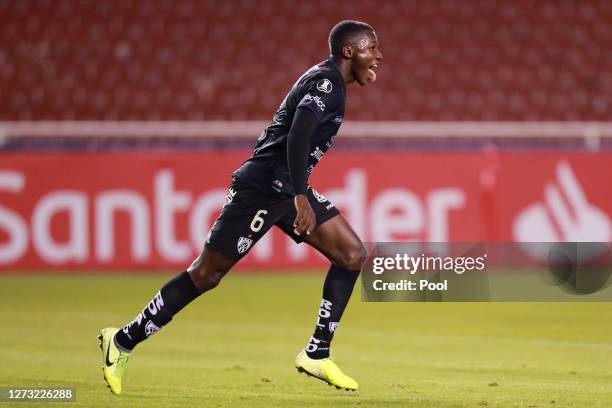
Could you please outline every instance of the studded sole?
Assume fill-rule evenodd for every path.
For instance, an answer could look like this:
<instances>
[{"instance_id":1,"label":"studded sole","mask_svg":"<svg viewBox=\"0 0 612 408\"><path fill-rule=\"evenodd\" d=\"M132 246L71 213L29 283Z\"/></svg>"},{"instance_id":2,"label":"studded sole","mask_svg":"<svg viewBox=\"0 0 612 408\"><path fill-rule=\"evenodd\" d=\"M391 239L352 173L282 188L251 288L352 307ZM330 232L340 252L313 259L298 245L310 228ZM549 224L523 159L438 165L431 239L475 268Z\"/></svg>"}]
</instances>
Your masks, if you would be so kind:
<instances>
[{"instance_id":1,"label":"studded sole","mask_svg":"<svg viewBox=\"0 0 612 408\"><path fill-rule=\"evenodd\" d=\"M335 388L339 390L352 391L356 391L355 389L351 389L338 386L331 383L327 380L317 376L309 372L302 367L296 367L298 373L302 373L308 375L306 376L310 377L323 381L329 385L330 386L335 386Z\"/></svg>"}]
</instances>

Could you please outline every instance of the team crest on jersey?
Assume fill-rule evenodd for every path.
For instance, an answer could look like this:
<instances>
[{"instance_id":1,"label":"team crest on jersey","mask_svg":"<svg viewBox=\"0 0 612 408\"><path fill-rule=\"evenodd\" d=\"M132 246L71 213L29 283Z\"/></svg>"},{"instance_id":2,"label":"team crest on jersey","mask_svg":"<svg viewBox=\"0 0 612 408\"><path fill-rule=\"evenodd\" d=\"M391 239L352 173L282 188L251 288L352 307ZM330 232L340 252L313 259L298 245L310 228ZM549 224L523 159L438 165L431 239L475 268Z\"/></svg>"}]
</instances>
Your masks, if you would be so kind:
<instances>
[{"instance_id":1,"label":"team crest on jersey","mask_svg":"<svg viewBox=\"0 0 612 408\"><path fill-rule=\"evenodd\" d=\"M313 188L311 188L313 194L316 199L321 203L323 203L327 201L326 197L324 196Z\"/></svg>"},{"instance_id":2,"label":"team crest on jersey","mask_svg":"<svg viewBox=\"0 0 612 408\"><path fill-rule=\"evenodd\" d=\"M328 79L323 79L317 83L317 89L322 92L326 93L330 93L332 90L332 84L330 80Z\"/></svg>"},{"instance_id":3,"label":"team crest on jersey","mask_svg":"<svg viewBox=\"0 0 612 408\"><path fill-rule=\"evenodd\" d=\"M237 249L240 254L244 253L250 248L253 243L253 240L245 237L240 237L237 243Z\"/></svg>"}]
</instances>

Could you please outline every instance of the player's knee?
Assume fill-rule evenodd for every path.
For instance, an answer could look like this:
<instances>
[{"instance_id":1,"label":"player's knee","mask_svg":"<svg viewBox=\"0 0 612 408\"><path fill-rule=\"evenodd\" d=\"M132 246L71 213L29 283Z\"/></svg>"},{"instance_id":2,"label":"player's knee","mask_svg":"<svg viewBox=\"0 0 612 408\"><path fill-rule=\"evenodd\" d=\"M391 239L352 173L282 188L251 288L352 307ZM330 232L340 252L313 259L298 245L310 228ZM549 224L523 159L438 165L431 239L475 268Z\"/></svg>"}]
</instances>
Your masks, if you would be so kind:
<instances>
[{"instance_id":1,"label":"player's knee","mask_svg":"<svg viewBox=\"0 0 612 408\"><path fill-rule=\"evenodd\" d=\"M190 272L194 284L199 292L202 293L213 289L218 286L220 282L230 268L221 266L213 269L205 268L196 268Z\"/></svg>"},{"instance_id":2,"label":"player's knee","mask_svg":"<svg viewBox=\"0 0 612 408\"><path fill-rule=\"evenodd\" d=\"M349 249L343 252L343 254L339 257L338 262L338 266L348 270L355 271L360 271L363 263L364 263L366 255L366 250L360 242L359 244L353 246Z\"/></svg>"},{"instance_id":3,"label":"player's knee","mask_svg":"<svg viewBox=\"0 0 612 408\"><path fill-rule=\"evenodd\" d=\"M218 286L224 274L218 273L207 273L205 274L191 274L194 278L194 284L199 292L202 293L213 289Z\"/></svg>"}]
</instances>

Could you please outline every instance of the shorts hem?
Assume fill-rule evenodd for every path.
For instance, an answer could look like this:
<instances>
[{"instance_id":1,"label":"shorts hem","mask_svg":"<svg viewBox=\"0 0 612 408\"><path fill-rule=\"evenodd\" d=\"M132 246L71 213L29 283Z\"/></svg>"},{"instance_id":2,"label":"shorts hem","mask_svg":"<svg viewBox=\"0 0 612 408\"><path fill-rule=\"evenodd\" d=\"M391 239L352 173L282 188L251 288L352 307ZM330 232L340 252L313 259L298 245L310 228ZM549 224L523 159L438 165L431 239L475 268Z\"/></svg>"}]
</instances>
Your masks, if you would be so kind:
<instances>
[{"instance_id":1,"label":"shorts hem","mask_svg":"<svg viewBox=\"0 0 612 408\"><path fill-rule=\"evenodd\" d=\"M338 215L340 215L340 211L334 207L333 210L329 210L324 214L321 217L320 221L318 221L315 230L317 228ZM293 239L293 241L299 244L304 242L304 237L296 235L293 231L288 232L281 228L283 232Z\"/></svg>"},{"instance_id":2,"label":"shorts hem","mask_svg":"<svg viewBox=\"0 0 612 408\"><path fill-rule=\"evenodd\" d=\"M228 260L233 261L239 261L245 254L241 256L240 255L236 256L235 254L228 255L223 249L212 244L208 242L207 241L204 245L206 249L209 249L219 253L225 258Z\"/></svg>"}]
</instances>

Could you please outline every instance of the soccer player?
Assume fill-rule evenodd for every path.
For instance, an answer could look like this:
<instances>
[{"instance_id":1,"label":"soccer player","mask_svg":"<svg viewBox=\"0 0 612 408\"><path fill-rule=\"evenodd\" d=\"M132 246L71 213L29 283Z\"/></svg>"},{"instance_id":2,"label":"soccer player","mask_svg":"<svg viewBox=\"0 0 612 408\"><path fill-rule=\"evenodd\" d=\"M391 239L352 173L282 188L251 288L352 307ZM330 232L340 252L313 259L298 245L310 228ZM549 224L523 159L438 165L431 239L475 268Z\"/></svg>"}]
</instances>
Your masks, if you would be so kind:
<instances>
[{"instance_id":1,"label":"soccer player","mask_svg":"<svg viewBox=\"0 0 612 408\"><path fill-rule=\"evenodd\" d=\"M174 315L203 293L216 287L223 277L274 224L298 242L306 242L326 256L332 262L323 287L323 294L314 331L305 349L299 352L294 363L298 370L342 389L357 390L357 382L342 372L330 357L330 344L351 294L365 256L365 250L360 239L332 203L308 185L308 177L330 146L343 120L347 84L356 82L363 86L376 80L375 70L382 59L377 37L372 27L366 23L348 20L338 23L331 31L329 37L330 57L310 69L299 78L281 104L270 125L263 131L256 144L253 155L234 173L221 214L210 230L202 252L189 268L166 283L134 320L120 329L104 328L99 337L102 352L104 378L113 393L121 393L121 378L132 350L171 321Z\"/></svg>"}]
</instances>

